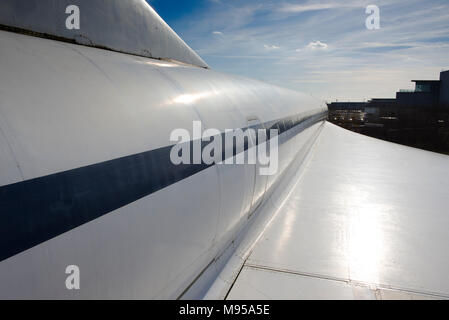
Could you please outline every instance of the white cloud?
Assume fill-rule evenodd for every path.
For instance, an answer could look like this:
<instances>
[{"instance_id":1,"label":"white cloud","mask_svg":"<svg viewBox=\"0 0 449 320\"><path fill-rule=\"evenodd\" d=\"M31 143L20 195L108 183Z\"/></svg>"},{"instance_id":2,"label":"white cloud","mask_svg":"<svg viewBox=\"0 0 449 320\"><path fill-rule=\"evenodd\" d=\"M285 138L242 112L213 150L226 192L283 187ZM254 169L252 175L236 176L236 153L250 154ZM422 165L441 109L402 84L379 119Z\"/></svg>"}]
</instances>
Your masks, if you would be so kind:
<instances>
[{"instance_id":1,"label":"white cloud","mask_svg":"<svg viewBox=\"0 0 449 320\"><path fill-rule=\"evenodd\" d=\"M290 4L284 4L279 7L278 11L282 12L291 13L298 13L302 12L313 11L329 9L337 7L338 5L333 3L321 4L310 4L306 5L296 4L292 4L288 3Z\"/></svg>"},{"instance_id":2,"label":"white cloud","mask_svg":"<svg viewBox=\"0 0 449 320\"><path fill-rule=\"evenodd\" d=\"M267 50L275 50L280 49L280 47L275 45L266 45L265 43L264 48Z\"/></svg>"},{"instance_id":3,"label":"white cloud","mask_svg":"<svg viewBox=\"0 0 449 320\"><path fill-rule=\"evenodd\" d=\"M325 50L329 47L328 46L327 44L320 41L313 41L315 42L310 42L306 47L309 49L316 50L314 49Z\"/></svg>"},{"instance_id":4,"label":"white cloud","mask_svg":"<svg viewBox=\"0 0 449 320\"><path fill-rule=\"evenodd\" d=\"M314 11L319 11L332 9L343 8L364 8L363 1L357 0L331 1L327 1L318 3L314 0L312 1L308 1L304 3L300 4L287 2L288 3L282 3L278 7L276 11L284 13L298 13ZM385 4L387 1L383 0Z\"/></svg>"}]
</instances>

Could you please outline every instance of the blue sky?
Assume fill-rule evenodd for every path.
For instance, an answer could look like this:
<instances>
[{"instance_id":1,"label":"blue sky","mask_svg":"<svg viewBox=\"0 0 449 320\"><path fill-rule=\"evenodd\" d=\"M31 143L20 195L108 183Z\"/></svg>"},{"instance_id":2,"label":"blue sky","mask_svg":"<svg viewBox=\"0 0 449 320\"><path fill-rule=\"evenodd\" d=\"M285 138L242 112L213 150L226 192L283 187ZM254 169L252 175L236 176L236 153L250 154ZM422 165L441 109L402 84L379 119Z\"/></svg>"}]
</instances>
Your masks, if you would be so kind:
<instances>
[{"instance_id":1,"label":"blue sky","mask_svg":"<svg viewBox=\"0 0 449 320\"><path fill-rule=\"evenodd\" d=\"M215 70L246 76L308 93L327 101L344 100L356 101L376 97L394 97L397 90L414 88L411 79L437 79L441 70L449 68L449 0L380 0L376 1L352 0L288 0L150 0L148 1L169 25ZM365 9L370 3L380 7L380 30L368 30L365 26Z\"/></svg>"}]
</instances>

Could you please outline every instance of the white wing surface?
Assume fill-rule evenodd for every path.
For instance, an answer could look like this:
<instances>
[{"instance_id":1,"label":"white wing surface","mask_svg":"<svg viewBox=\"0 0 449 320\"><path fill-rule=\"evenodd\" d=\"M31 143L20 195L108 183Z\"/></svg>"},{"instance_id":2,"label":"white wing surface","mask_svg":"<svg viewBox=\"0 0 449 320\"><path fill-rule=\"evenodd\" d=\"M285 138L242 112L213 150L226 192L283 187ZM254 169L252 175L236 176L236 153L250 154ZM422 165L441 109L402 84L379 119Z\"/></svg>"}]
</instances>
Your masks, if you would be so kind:
<instances>
[{"instance_id":1,"label":"white wing surface","mask_svg":"<svg viewBox=\"0 0 449 320\"><path fill-rule=\"evenodd\" d=\"M446 252L449 241L449 157L382 141L356 134L333 125L327 122L315 145L308 163L281 210L261 237L246 261L228 295L228 299L396 299L449 298L449 257Z\"/></svg>"}]
</instances>

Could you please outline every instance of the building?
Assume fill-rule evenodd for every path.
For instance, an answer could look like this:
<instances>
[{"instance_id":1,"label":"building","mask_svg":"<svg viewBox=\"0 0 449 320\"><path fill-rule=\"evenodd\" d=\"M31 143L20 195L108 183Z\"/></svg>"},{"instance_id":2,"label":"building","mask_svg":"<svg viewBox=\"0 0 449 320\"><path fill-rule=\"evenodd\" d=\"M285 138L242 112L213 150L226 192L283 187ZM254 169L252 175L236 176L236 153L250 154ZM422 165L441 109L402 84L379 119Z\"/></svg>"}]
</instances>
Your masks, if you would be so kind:
<instances>
[{"instance_id":1,"label":"building","mask_svg":"<svg viewBox=\"0 0 449 320\"><path fill-rule=\"evenodd\" d=\"M412 80L415 84L415 90L401 90L396 93L396 98L398 105L402 106L411 107L417 107L426 106L437 107L439 103L440 93L440 80Z\"/></svg>"},{"instance_id":2,"label":"building","mask_svg":"<svg viewBox=\"0 0 449 320\"><path fill-rule=\"evenodd\" d=\"M428 150L449 154L449 71L440 72L440 80L412 80L415 84L414 90L401 90L396 93L396 98L374 98L366 102L334 102L328 104L329 110L328 120L335 124L353 131L381 139Z\"/></svg>"},{"instance_id":3,"label":"building","mask_svg":"<svg viewBox=\"0 0 449 320\"><path fill-rule=\"evenodd\" d=\"M328 104L329 111L335 111L339 110L339 111L343 110L352 111L357 110L361 110L365 108L367 104L367 102L334 102L330 104Z\"/></svg>"},{"instance_id":4,"label":"building","mask_svg":"<svg viewBox=\"0 0 449 320\"><path fill-rule=\"evenodd\" d=\"M439 104L440 106L445 108L449 108L449 69L448 71L442 72L440 74L440 87L439 100Z\"/></svg>"},{"instance_id":5,"label":"building","mask_svg":"<svg viewBox=\"0 0 449 320\"><path fill-rule=\"evenodd\" d=\"M440 80L412 80L415 84L415 90L401 90L396 93L396 98L374 98L366 102L333 102L327 105L330 112L340 110L347 110L364 112L368 114L379 115L383 109L390 110L397 108L419 107L444 108L449 108L449 70L440 73Z\"/></svg>"},{"instance_id":6,"label":"building","mask_svg":"<svg viewBox=\"0 0 449 320\"><path fill-rule=\"evenodd\" d=\"M396 95L396 99L399 106L412 107L436 107L434 108L449 106L449 71L440 72L440 80L412 80L415 84L415 90L400 90Z\"/></svg>"}]
</instances>

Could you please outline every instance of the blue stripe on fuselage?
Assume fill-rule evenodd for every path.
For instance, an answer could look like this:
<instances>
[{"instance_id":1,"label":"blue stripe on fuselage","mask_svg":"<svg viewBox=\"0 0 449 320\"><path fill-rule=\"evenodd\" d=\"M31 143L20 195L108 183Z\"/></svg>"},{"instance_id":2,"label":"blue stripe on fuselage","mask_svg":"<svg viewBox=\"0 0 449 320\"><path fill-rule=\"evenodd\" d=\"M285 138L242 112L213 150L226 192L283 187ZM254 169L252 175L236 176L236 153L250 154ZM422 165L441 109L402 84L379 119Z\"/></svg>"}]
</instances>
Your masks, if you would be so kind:
<instances>
[{"instance_id":1,"label":"blue stripe on fuselage","mask_svg":"<svg viewBox=\"0 0 449 320\"><path fill-rule=\"evenodd\" d=\"M189 164L174 165L170 159L171 146L157 149L108 161L0 187L0 261L12 256L129 204L206 169L213 165L201 164ZM280 134L289 130L295 130L296 134L324 118L324 112L304 119L295 116L265 123L265 129L280 128Z\"/></svg>"}]
</instances>

